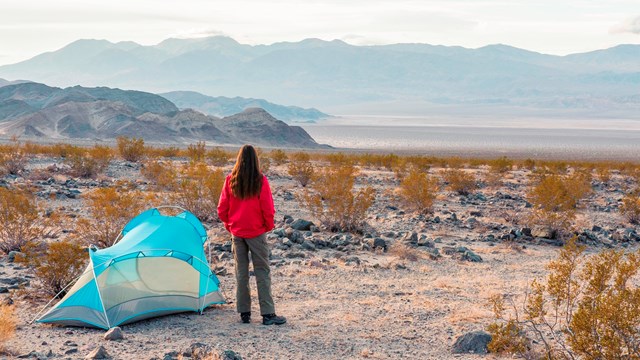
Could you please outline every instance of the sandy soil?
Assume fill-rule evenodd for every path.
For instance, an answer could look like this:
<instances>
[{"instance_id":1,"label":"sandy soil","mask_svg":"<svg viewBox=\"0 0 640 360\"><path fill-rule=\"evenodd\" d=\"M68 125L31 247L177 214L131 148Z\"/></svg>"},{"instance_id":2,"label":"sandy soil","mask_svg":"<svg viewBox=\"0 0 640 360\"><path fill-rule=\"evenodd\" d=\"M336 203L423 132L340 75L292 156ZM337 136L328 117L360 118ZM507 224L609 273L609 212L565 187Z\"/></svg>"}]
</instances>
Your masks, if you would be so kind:
<instances>
[{"instance_id":1,"label":"sandy soil","mask_svg":"<svg viewBox=\"0 0 640 360\"><path fill-rule=\"evenodd\" d=\"M395 253L368 250L372 238L355 234L346 247L305 250L298 244L289 249L282 246L283 238L271 235L273 289L278 313L288 318L288 323L281 327L260 325L256 299L253 324L241 324L234 305L235 284L232 261L220 250L214 250L212 266L226 269L227 275L219 275L222 290L230 304L209 308L203 314L187 313L158 318L123 326L125 338L120 341L103 341L104 330L69 328L28 323L44 303L31 304L14 293L0 295L0 299L13 298L20 324L15 338L8 343L8 348L17 355L35 351L53 358L82 358L100 344L116 359L134 359L171 358L198 341L222 350L231 349L246 359L381 359L398 358L421 359L478 359L482 355L452 355L451 346L457 337L469 331L483 329L492 320L486 301L492 293L521 294L532 278L545 276L545 264L556 256L559 248L539 239L525 239L503 242L500 237L522 227L521 219L528 211L525 198L528 170L515 170L508 173L502 186L495 188L483 187L470 196L462 196L443 190L438 197L433 215L419 216L405 209L392 192L397 185L392 172L381 169L365 169L358 179L358 185L371 184L377 189L377 199L368 216L368 233L392 244L412 232L423 235L440 250L446 246L465 246L483 258L482 263L463 261L444 254L439 260L431 260L426 247L420 246L411 250L421 258L416 261L402 260ZM589 230L596 224L603 229L589 248L590 252L599 251L606 244L635 248L636 244L612 242L613 234L631 226L623 221L617 209L627 179L615 173L613 179L607 186L594 181L595 194L583 203L576 226L580 230ZM293 195L302 189L286 175L285 167L272 168L270 176L277 212L278 228L285 228L284 216L314 220ZM107 171L106 184L118 179L139 179L138 167L115 160ZM3 256L0 260L0 279L28 278L28 272ZM49 200L52 207L64 206L67 211L83 215L82 199ZM224 244L229 237L218 224L209 232L213 243ZM309 241L321 240L331 242L335 234L323 230L303 235ZM30 164L31 169L50 165L55 159L39 159ZM82 193L94 186L88 181L81 181L78 190ZM487 169L469 169L481 177ZM22 178L6 178L7 183L26 180Z\"/></svg>"}]
</instances>

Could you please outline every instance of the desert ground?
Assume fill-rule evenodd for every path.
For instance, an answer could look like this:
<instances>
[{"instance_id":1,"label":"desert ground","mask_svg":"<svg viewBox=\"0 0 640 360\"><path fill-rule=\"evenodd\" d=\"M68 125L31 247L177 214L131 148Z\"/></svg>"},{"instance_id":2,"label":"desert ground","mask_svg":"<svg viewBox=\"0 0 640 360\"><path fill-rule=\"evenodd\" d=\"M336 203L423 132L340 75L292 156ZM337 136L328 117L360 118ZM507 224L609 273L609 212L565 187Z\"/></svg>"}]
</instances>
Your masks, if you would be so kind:
<instances>
[{"instance_id":1,"label":"desert ground","mask_svg":"<svg viewBox=\"0 0 640 360\"><path fill-rule=\"evenodd\" d=\"M0 255L0 301L14 303L18 325L15 336L6 343L6 358L83 358L101 345L113 359L168 359L189 358L194 343L202 343L220 351L231 350L244 359L449 359L499 358L499 355L453 354L452 347L457 337L472 331L485 329L493 317L487 302L492 294L520 295L534 278L544 278L548 271L544 265L556 257L563 241L522 230L530 227L525 220L531 209L527 196L531 180L531 169L514 166L500 176L500 181L489 184L483 180L490 171L488 166L467 164L463 159L461 168L476 176L479 187L467 195L460 195L441 184L431 212L424 213L408 208L396 193L400 183L393 170L378 166L361 167L354 186L375 188L375 201L366 213L366 224L359 232L333 232L325 229L298 197L304 188L288 174L287 164L271 164L268 174L276 206L276 228L270 235L273 291L278 314L286 316L289 322L282 326L265 326L260 323L254 284L253 323L241 324L234 305L235 281L228 234L219 222L210 222L209 237L212 244L211 265L218 275L227 304L209 307L203 314L185 313L156 318L122 326L124 339L117 341L103 340L104 330L45 325L30 322L48 299L26 295L37 281L28 267L13 261L6 254ZM151 191L155 184L141 175L141 164L113 158L104 172L93 178L80 178L68 174L60 157L39 155L30 159L24 172L18 175L3 175L0 186L10 188L29 184L42 208L63 214L70 219L50 241L59 241L75 233L73 220L88 216L85 196L98 188L114 186L117 181L128 180L141 192ZM613 247L631 251L637 248L639 227L626 221L619 211L620 202L635 180L617 170L611 170L611 179L604 183L595 175L591 181L593 193L581 201L570 231L580 235L590 254ZM312 220L316 226L310 231L290 229L292 219ZM442 166L434 165L427 172L438 177ZM31 176L39 169L49 169L49 176ZM325 161L311 160L316 170L327 165ZM388 245L388 251L373 246L376 241ZM227 174L233 165L230 161L221 168ZM175 163L187 163L186 158L174 158Z\"/></svg>"}]
</instances>

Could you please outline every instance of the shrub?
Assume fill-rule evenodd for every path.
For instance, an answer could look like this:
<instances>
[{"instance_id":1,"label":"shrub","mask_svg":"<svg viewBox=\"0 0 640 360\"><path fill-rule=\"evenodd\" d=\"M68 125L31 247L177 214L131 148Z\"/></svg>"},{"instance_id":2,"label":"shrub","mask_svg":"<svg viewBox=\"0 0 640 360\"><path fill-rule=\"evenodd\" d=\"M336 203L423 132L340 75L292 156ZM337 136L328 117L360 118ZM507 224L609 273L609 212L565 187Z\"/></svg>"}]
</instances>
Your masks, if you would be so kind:
<instances>
[{"instance_id":1,"label":"shrub","mask_svg":"<svg viewBox=\"0 0 640 360\"><path fill-rule=\"evenodd\" d=\"M193 162L195 162L204 161L206 153L206 146L204 141L200 141L195 144L192 144L188 145L186 152L187 153L187 157Z\"/></svg>"},{"instance_id":2,"label":"shrub","mask_svg":"<svg viewBox=\"0 0 640 360\"><path fill-rule=\"evenodd\" d=\"M309 154L302 152L292 154L288 167L288 172L290 176L304 187L308 185L312 178L314 174L314 169L311 163Z\"/></svg>"},{"instance_id":3,"label":"shrub","mask_svg":"<svg viewBox=\"0 0 640 360\"><path fill-rule=\"evenodd\" d=\"M21 251L24 246L46 235L47 220L40 216L38 207L35 202L33 195L19 190L9 190L0 186L0 251L7 253L11 251Z\"/></svg>"},{"instance_id":4,"label":"shrub","mask_svg":"<svg viewBox=\"0 0 640 360\"><path fill-rule=\"evenodd\" d=\"M438 182L435 178L431 177L426 173L413 168L402 181L400 185L400 194L407 206L422 213L428 213L432 211L433 204L439 187Z\"/></svg>"},{"instance_id":5,"label":"shrub","mask_svg":"<svg viewBox=\"0 0 640 360\"><path fill-rule=\"evenodd\" d=\"M488 347L495 351L507 351L524 355L523 347L518 345L526 342L529 347L535 344L527 339L532 338L541 348L546 359L640 359L640 339L637 335L640 324L640 290L632 281L640 269L640 252L625 254L621 251L609 250L585 257L583 247L577 246L574 237L561 251L557 259L548 264L549 274L544 284L534 279L521 304L512 301L512 311L505 316L504 296L493 296L491 301L497 321L488 327L494 338Z\"/></svg>"},{"instance_id":6,"label":"shrub","mask_svg":"<svg viewBox=\"0 0 640 360\"><path fill-rule=\"evenodd\" d=\"M534 170L536 166L536 161L532 159L528 158L522 162L522 167L529 170Z\"/></svg>"},{"instance_id":7,"label":"shrub","mask_svg":"<svg viewBox=\"0 0 640 360\"><path fill-rule=\"evenodd\" d=\"M167 158L171 158L179 156L181 152L179 148L174 146L170 146L166 147L145 147L145 153L150 157L156 158L159 157Z\"/></svg>"},{"instance_id":8,"label":"shrub","mask_svg":"<svg viewBox=\"0 0 640 360\"><path fill-rule=\"evenodd\" d=\"M492 172L499 173L503 174L504 173L512 169L513 165L513 161L509 159L505 156L489 161L490 168Z\"/></svg>"},{"instance_id":9,"label":"shrub","mask_svg":"<svg viewBox=\"0 0 640 360\"><path fill-rule=\"evenodd\" d=\"M596 172L598 177L601 182L607 184L611 179L611 173L609 168L605 166L600 166L596 167Z\"/></svg>"},{"instance_id":10,"label":"shrub","mask_svg":"<svg viewBox=\"0 0 640 360\"><path fill-rule=\"evenodd\" d=\"M144 163L140 170L141 174L148 180L154 183L161 189L173 189L177 178L177 172L173 167L170 162L151 161Z\"/></svg>"},{"instance_id":11,"label":"shrub","mask_svg":"<svg viewBox=\"0 0 640 360\"><path fill-rule=\"evenodd\" d=\"M334 165L323 168L310 187L302 195L303 202L318 219L332 231L346 231L359 230L364 222L367 211L373 203L375 196L374 188L368 187L361 188L357 191L354 190L355 179L357 175L357 169L350 165Z\"/></svg>"},{"instance_id":12,"label":"shrub","mask_svg":"<svg viewBox=\"0 0 640 360\"><path fill-rule=\"evenodd\" d=\"M476 180L473 174L460 169L451 169L443 171L443 176L445 180L448 184L449 189L456 192L461 195L466 195L478 188L477 187Z\"/></svg>"},{"instance_id":13,"label":"shrub","mask_svg":"<svg viewBox=\"0 0 640 360\"><path fill-rule=\"evenodd\" d=\"M215 147L207 152L206 156L210 163L216 166L223 166L229 162L229 158L233 156L232 155L220 147Z\"/></svg>"},{"instance_id":14,"label":"shrub","mask_svg":"<svg viewBox=\"0 0 640 360\"><path fill-rule=\"evenodd\" d=\"M121 136L117 138L117 143L119 152L123 159L127 161L133 162L137 162L141 160L145 155L145 151L144 140L141 138L130 138Z\"/></svg>"},{"instance_id":15,"label":"shrub","mask_svg":"<svg viewBox=\"0 0 640 360\"><path fill-rule=\"evenodd\" d=\"M217 219L217 207L221 191L224 185L225 176L221 169L211 171L206 164L200 162L198 163L190 163L181 171L183 178L177 181L174 192L171 193L169 197L171 202L188 210L198 217L202 221L212 221Z\"/></svg>"},{"instance_id":16,"label":"shrub","mask_svg":"<svg viewBox=\"0 0 640 360\"><path fill-rule=\"evenodd\" d=\"M0 354L6 354L6 349L5 345L7 341L11 339L15 334L16 326L17 322L14 313L14 307L10 305L0 304Z\"/></svg>"},{"instance_id":17,"label":"shrub","mask_svg":"<svg viewBox=\"0 0 640 360\"><path fill-rule=\"evenodd\" d=\"M80 147L69 144L63 143L58 143L51 146L48 151L47 151L49 155L57 156L63 158L65 158L73 154L77 154L82 153L82 149Z\"/></svg>"},{"instance_id":18,"label":"shrub","mask_svg":"<svg viewBox=\"0 0 640 360\"><path fill-rule=\"evenodd\" d=\"M260 169L262 173L266 174L269 172L271 165L271 159L268 157L264 156L260 156L259 159Z\"/></svg>"},{"instance_id":19,"label":"shrub","mask_svg":"<svg viewBox=\"0 0 640 360\"><path fill-rule=\"evenodd\" d=\"M399 181L403 181L403 180L407 174L407 173L411 167L406 158L398 158L393 162L392 167L392 169L394 173L395 178Z\"/></svg>"},{"instance_id":20,"label":"shrub","mask_svg":"<svg viewBox=\"0 0 640 360\"><path fill-rule=\"evenodd\" d=\"M409 246L401 241L396 241L391 245L389 249L389 253L397 257L398 259L411 261L413 262L418 260L421 258L420 254L416 249Z\"/></svg>"},{"instance_id":21,"label":"shrub","mask_svg":"<svg viewBox=\"0 0 640 360\"><path fill-rule=\"evenodd\" d=\"M72 175L74 176L86 178L92 178L103 172L108 167L109 163L113 157L112 149L106 146L101 146L97 145L81 153L79 152L68 155L65 159L65 163L70 166Z\"/></svg>"},{"instance_id":22,"label":"shrub","mask_svg":"<svg viewBox=\"0 0 640 360\"><path fill-rule=\"evenodd\" d=\"M71 241L61 241L61 242L30 244L20 256L16 258L17 262L22 263L32 268L36 281L33 285L35 290L49 297L58 295L62 298L66 293L66 287L81 274L86 267L87 259L87 250L78 244Z\"/></svg>"},{"instance_id":23,"label":"shrub","mask_svg":"<svg viewBox=\"0 0 640 360\"><path fill-rule=\"evenodd\" d=\"M590 194L592 190L586 177L580 174L575 174L570 177L555 175L549 175L543 176L537 184L531 190L528 195L528 199L532 203L533 207L530 220L534 223L545 226L554 233L560 230L564 230L568 228L570 223L575 217L575 210L580 200Z\"/></svg>"},{"instance_id":24,"label":"shrub","mask_svg":"<svg viewBox=\"0 0 640 360\"><path fill-rule=\"evenodd\" d=\"M28 158L27 154L17 141L13 141L10 145L6 146L0 154L0 169L7 173L15 175L22 173L25 169L28 162Z\"/></svg>"},{"instance_id":25,"label":"shrub","mask_svg":"<svg viewBox=\"0 0 640 360\"><path fill-rule=\"evenodd\" d=\"M110 187L97 189L86 196L86 200L90 217L78 220L76 236L87 244L93 244L102 248L110 246L115 242L120 232L133 215L139 214L146 207L146 199L141 192Z\"/></svg>"},{"instance_id":26,"label":"shrub","mask_svg":"<svg viewBox=\"0 0 640 360\"><path fill-rule=\"evenodd\" d=\"M623 202L620 208L620 211L625 218L632 224L640 224L640 188L636 189L636 190L626 194L622 201Z\"/></svg>"},{"instance_id":27,"label":"shrub","mask_svg":"<svg viewBox=\"0 0 640 360\"><path fill-rule=\"evenodd\" d=\"M288 158L286 154L283 150L279 149L275 149L271 151L270 156L273 161L276 165L281 165L286 163L288 159Z\"/></svg>"}]
</instances>

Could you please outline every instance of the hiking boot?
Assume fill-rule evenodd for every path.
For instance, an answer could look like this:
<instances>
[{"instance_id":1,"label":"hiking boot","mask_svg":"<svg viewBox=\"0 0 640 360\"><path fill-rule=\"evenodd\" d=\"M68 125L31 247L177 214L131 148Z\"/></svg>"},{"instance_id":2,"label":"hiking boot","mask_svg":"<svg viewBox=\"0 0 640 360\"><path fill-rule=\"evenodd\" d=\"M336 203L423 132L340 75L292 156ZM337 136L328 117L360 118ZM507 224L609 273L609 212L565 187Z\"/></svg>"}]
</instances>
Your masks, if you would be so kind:
<instances>
[{"instance_id":1,"label":"hiking boot","mask_svg":"<svg viewBox=\"0 0 640 360\"><path fill-rule=\"evenodd\" d=\"M286 323L286 318L282 316L278 316L275 314L265 314L267 315L262 315L263 319L263 325L281 325Z\"/></svg>"},{"instance_id":2,"label":"hiking boot","mask_svg":"<svg viewBox=\"0 0 640 360\"><path fill-rule=\"evenodd\" d=\"M244 312L240 314L241 319L242 323L250 323L251 321L251 312Z\"/></svg>"}]
</instances>

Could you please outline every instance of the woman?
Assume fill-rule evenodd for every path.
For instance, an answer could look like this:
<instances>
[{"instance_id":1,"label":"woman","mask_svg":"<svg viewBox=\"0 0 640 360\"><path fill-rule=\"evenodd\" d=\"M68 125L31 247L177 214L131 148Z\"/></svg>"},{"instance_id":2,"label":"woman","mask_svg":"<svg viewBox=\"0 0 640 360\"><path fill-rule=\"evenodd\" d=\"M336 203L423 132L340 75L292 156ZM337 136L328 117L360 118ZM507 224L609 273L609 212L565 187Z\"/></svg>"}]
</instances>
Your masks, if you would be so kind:
<instances>
[{"instance_id":1,"label":"woman","mask_svg":"<svg viewBox=\"0 0 640 360\"><path fill-rule=\"evenodd\" d=\"M242 323L251 323L251 302L249 280L249 254L250 252L257 284L259 303L264 325L280 325L286 323L286 318L276 315L271 290L271 284L269 260L269 251L266 239L266 233L274 228L274 204L269 184L267 178L261 173L257 153L252 145L244 145L239 151L236 162L231 174L227 176L221 193L217 210L219 217L228 231L232 234L233 250L237 283L237 310L240 314Z\"/></svg>"}]
</instances>

